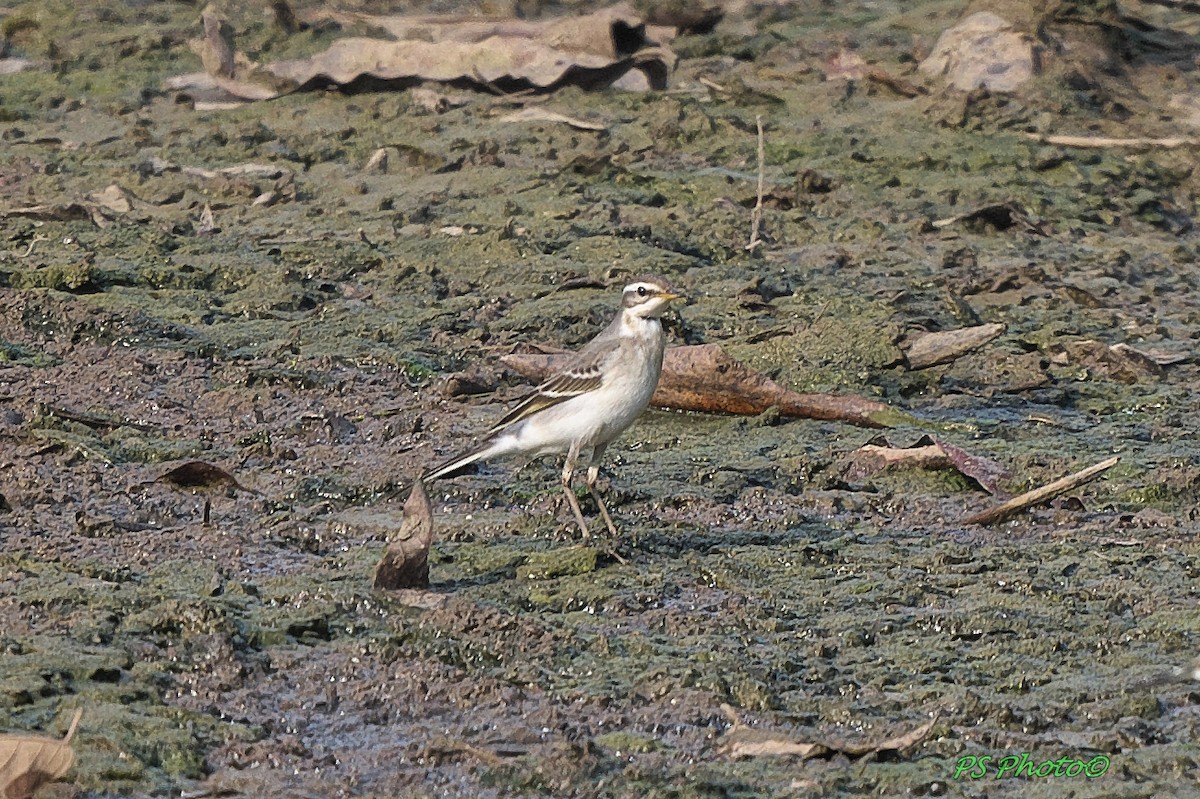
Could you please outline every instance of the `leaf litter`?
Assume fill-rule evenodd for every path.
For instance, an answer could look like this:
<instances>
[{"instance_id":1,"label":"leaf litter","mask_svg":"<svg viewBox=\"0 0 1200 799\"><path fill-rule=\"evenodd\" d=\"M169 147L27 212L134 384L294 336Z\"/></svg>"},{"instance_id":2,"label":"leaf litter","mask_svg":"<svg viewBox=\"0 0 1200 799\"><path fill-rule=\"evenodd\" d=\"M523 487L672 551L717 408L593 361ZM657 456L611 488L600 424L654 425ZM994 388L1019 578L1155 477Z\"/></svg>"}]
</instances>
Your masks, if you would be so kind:
<instances>
[{"instance_id":1,"label":"leaf litter","mask_svg":"<svg viewBox=\"0 0 1200 799\"><path fill-rule=\"evenodd\" d=\"M628 5L620 4L586 15L536 22L508 19L447 18L402 15L384 16L333 13L330 17L340 22L363 22L387 32L395 38L349 37L335 41L327 50L307 58L256 64L234 47L232 30L211 5L200 15L205 36L192 42L206 71L177 76L165 82L168 89L190 95L199 109L231 107L241 102L262 101L294 92L333 86L346 87L365 79L390 83L403 90L424 83L467 85L479 90L502 94L551 91L570 85L591 89L615 86L637 91L666 88L676 59L669 45L675 29L650 25Z\"/></svg>"},{"instance_id":2,"label":"leaf litter","mask_svg":"<svg viewBox=\"0 0 1200 799\"><path fill-rule=\"evenodd\" d=\"M74 761L75 753L71 745L84 711L80 707L75 713L67 732L62 739L39 736L10 734L0 735L0 794L6 799L28 799L43 785L62 777L70 768Z\"/></svg>"}]
</instances>

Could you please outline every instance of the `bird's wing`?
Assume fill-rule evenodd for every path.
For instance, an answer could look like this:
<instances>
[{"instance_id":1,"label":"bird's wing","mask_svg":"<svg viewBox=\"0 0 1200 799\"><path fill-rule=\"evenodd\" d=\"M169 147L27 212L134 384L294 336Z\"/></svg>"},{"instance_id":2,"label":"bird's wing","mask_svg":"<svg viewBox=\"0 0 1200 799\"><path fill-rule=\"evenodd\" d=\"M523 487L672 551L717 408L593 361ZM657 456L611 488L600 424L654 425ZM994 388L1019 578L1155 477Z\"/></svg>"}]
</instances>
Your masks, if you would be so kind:
<instances>
[{"instance_id":1,"label":"bird's wing","mask_svg":"<svg viewBox=\"0 0 1200 799\"><path fill-rule=\"evenodd\" d=\"M590 345L579 353L574 362L526 396L488 431L493 433L516 423L538 412L567 400L598 389L602 383L606 361L617 353L606 347L594 347Z\"/></svg>"}]
</instances>

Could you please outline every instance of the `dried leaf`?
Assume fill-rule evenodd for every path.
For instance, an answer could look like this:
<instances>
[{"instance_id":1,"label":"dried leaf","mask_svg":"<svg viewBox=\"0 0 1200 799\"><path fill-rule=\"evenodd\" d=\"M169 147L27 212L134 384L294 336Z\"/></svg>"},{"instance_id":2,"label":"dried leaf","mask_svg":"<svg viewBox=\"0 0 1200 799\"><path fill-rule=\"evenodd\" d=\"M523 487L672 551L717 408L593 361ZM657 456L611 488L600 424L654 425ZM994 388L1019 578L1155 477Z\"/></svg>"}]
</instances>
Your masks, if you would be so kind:
<instances>
[{"instance_id":1,"label":"dried leaf","mask_svg":"<svg viewBox=\"0 0 1200 799\"><path fill-rule=\"evenodd\" d=\"M449 94L424 87L414 87L409 92L410 100L414 105L432 113L440 114L458 107L466 106L471 100L462 93Z\"/></svg>"},{"instance_id":2,"label":"dried leaf","mask_svg":"<svg viewBox=\"0 0 1200 799\"><path fill-rule=\"evenodd\" d=\"M1030 35L1015 30L1013 24L991 12L983 11L969 16L942 33L928 58L921 62L919 70L933 76L944 77L949 84L960 90L969 91L982 87L991 91L1013 92L1037 73L1038 58Z\"/></svg>"},{"instance_id":3,"label":"dried leaf","mask_svg":"<svg viewBox=\"0 0 1200 799\"><path fill-rule=\"evenodd\" d=\"M374 572L373 584L375 588L390 590L427 587L429 583L428 555L433 539L433 523L432 510L423 483L418 480L404 506L403 522L395 538L389 544Z\"/></svg>"},{"instance_id":4,"label":"dried leaf","mask_svg":"<svg viewBox=\"0 0 1200 799\"><path fill-rule=\"evenodd\" d=\"M872 82L880 85L903 97L912 98L922 95L928 94L928 90L923 86L918 85L894 76L878 67L871 67L867 74L867 78Z\"/></svg>"},{"instance_id":5,"label":"dried leaf","mask_svg":"<svg viewBox=\"0 0 1200 799\"><path fill-rule=\"evenodd\" d=\"M91 202L117 213L127 213L133 209L133 203L136 198L129 192L116 184L111 184L101 191L89 193L86 198Z\"/></svg>"},{"instance_id":6,"label":"dried leaf","mask_svg":"<svg viewBox=\"0 0 1200 799\"><path fill-rule=\"evenodd\" d=\"M897 753L916 745L926 739L938 721L938 714L936 713L927 722L907 732L898 734L879 741L859 743L833 740L824 744L833 751L842 753L852 758L861 757L868 754Z\"/></svg>"},{"instance_id":7,"label":"dried leaf","mask_svg":"<svg viewBox=\"0 0 1200 799\"><path fill-rule=\"evenodd\" d=\"M1046 232L1040 225L1033 222L1025 211L1014 202L988 204L960 214L929 222L931 228L938 229L957 224L965 224L970 229L978 228L985 231L988 227L998 231L1005 231L1015 227L1022 231L1045 236Z\"/></svg>"},{"instance_id":8,"label":"dried leaf","mask_svg":"<svg viewBox=\"0 0 1200 799\"><path fill-rule=\"evenodd\" d=\"M946 331L920 333L910 337L901 347L905 352L905 356L909 370L918 370L950 362L984 345L1003 333L1006 329L1003 324L994 323Z\"/></svg>"},{"instance_id":9,"label":"dried leaf","mask_svg":"<svg viewBox=\"0 0 1200 799\"><path fill-rule=\"evenodd\" d=\"M349 16L388 30L403 41L353 37L336 41L326 50L311 57L255 66L238 53L231 73L225 70L227 63L221 60L218 71L182 76L167 81L168 88L190 92L197 102L214 103L224 99L261 100L304 89L334 84L343 86L365 77L406 87L424 81L470 83L490 91L502 93L574 85L590 88L613 85L632 72L649 88L665 88L676 57L666 46L650 39L641 17L624 5L586 15L533 23L514 20L488 21L419 17Z\"/></svg>"},{"instance_id":10,"label":"dried leaf","mask_svg":"<svg viewBox=\"0 0 1200 799\"><path fill-rule=\"evenodd\" d=\"M201 20L204 31L204 38L199 45L200 55L207 73L216 77L227 78L234 78L235 62L232 28L214 5L210 4L201 12Z\"/></svg>"},{"instance_id":11,"label":"dried leaf","mask_svg":"<svg viewBox=\"0 0 1200 799\"><path fill-rule=\"evenodd\" d=\"M239 490L252 491L243 486L227 471L213 464L202 461L189 461L172 468L157 478L183 488L209 488L222 485L229 486Z\"/></svg>"},{"instance_id":12,"label":"dried leaf","mask_svg":"<svg viewBox=\"0 0 1200 799\"><path fill-rule=\"evenodd\" d=\"M861 80L869 74L870 68L866 61L856 52L848 50L841 50L826 60L824 67L826 80Z\"/></svg>"},{"instance_id":13,"label":"dried leaf","mask_svg":"<svg viewBox=\"0 0 1200 799\"><path fill-rule=\"evenodd\" d=\"M1119 343L1111 346L1112 351L1128 354L1134 358L1157 367L1162 367L1176 365L1187 362L1192 359L1192 355L1185 353L1175 353L1149 349L1137 348L1125 343Z\"/></svg>"},{"instance_id":14,"label":"dried leaf","mask_svg":"<svg viewBox=\"0 0 1200 799\"><path fill-rule=\"evenodd\" d=\"M926 435L909 447L894 447L886 439L879 437L864 445L853 455L850 475L852 479L868 476L886 468L900 465L918 468L935 469L953 468L974 480L990 494L1000 493L998 482L1011 476L1010 472L1002 465L988 458L973 455L961 448Z\"/></svg>"},{"instance_id":15,"label":"dried leaf","mask_svg":"<svg viewBox=\"0 0 1200 799\"><path fill-rule=\"evenodd\" d=\"M725 755L735 758L748 758L765 756L811 758L842 754L852 759L857 759L871 754L880 755L896 754L919 743L927 737L939 720L936 713L929 721L910 731L872 742L851 742L834 739L815 741L797 741L772 732L753 730L737 722L721 741L721 750Z\"/></svg>"},{"instance_id":16,"label":"dried leaf","mask_svg":"<svg viewBox=\"0 0 1200 799\"><path fill-rule=\"evenodd\" d=\"M1009 500L1000 505L970 516L962 520L962 524L976 524L985 525L1004 520L1017 513L1047 501L1096 479L1099 475L1119 462L1119 457L1115 456L1101 462Z\"/></svg>"},{"instance_id":17,"label":"dried leaf","mask_svg":"<svg viewBox=\"0 0 1200 799\"><path fill-rule=\"evenodd\" d=\"M1185 362L1191 358L1187 355L1137 349L1126 344L1109 345L1098 340L1086 339L1051 345L1048 349L1053 363L1060 366L1069 364L1086 369L1089 374L1132 385L1148 377L1162 377L1165 367Z\"/></svg>"},{"instance_id":18,"label":"dried leaf","mask_svg":"<svg viewBox=\"0 0 1200 799\"><path fill-rule=\"evenodd\" d=\"M84 219L91 219L95 221L96 209L88 204L72 202L57 204L43 204L0 210L0 218L13 216L50 221L62 221Z\"/></svg>"},{"instance_id":19,"label":"dried leaf","mask_svg":"<svg viewBox=\"0 0 1200 799\"><path fill-rule=\"evenodd\" d=\"M74 753L71 744L83 711L78 708L66 736L62 739L25 735L0 735L0 795L5 799L27 799L42 785L59 778L68 771L74 760Z\"/></svg>"},{"instance_id":20,"label":"dried leaf","mask_svg":"<svg viewBox=\"0 0 1200 799\"><path fill-rule=\"evenodd\" d=\"M195 233L200 236L205 236L213 234L216 229L214 216L210 204L206 202L201 212L198 225Z\"/></svg>"},{"instance_id":21,"label":"dried leaf","mask_svg":"<svg viewBox=\"0 0 1200 799\"><path fill-rule=\"evenodd\" d=\"M666 350L661 378L651 401L656 407L707 412L755 415L774 407L787 416L839 421L866 427L889 427L912 420L908 414L879 402L855 396L822 394L800 394L783 388L766 376L729 357L718 344L671 347ZM564 366L570 358L570 354L521 353L501 357L502 362L526 376L543 379Z\"/></svg>"},{"instance_id":22,"label":"dried leaf","mask_svg":"<svg viewBox=\"0 0 1200 799\"><path fill-rule=\"evenodd\" d=\"M646 26L641 16L628 4L620 3L582 16L553 17L540 20L419 15L399 15L381 16L361 14L343 14L345 20L383 29L397 39L435 43L479 43L492 39L520 39L539 40L561 50L588 53L609 58L617 58L629 55L647 44L668 44L674 32Z\"/></svg>"}]
</instances>

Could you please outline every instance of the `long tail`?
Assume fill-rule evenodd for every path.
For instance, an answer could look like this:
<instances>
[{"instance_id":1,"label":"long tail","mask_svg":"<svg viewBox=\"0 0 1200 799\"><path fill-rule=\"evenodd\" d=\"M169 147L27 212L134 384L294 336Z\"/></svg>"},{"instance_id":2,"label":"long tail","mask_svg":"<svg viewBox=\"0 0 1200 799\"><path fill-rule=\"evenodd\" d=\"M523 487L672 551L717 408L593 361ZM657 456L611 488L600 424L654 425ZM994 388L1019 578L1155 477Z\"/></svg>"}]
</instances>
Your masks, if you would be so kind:
<instances>
[{"instance_id":1,"label":"long tail","mask_svg":"<svg viewBox=\"0 0 1200 799\"><path fill-rule=\"evenodd\" d=\"M503 434L498 437L489 438L474 449L456 456L426 471L422 476L422 481L427 483L445 477L451 476L475 462L506 453L510 451L512 442L511 437Z\"/></svg>"}]
</instances>

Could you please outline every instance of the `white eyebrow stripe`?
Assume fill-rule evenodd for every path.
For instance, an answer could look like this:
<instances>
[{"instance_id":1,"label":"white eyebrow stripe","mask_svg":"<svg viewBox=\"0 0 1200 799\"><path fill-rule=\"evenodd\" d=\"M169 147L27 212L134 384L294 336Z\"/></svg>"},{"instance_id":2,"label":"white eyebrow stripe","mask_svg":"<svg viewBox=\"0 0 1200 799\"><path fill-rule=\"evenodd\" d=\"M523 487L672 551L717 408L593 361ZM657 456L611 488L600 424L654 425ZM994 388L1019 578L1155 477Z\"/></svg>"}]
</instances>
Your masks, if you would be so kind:
<instances>
[{"instance_id":1,"label":"white eyebrow stripe","mask_svg":"<svg viewBox=\"0 0 1200 799\"><path fill-rule=\"evenodd\" d=\"M660 287L654 284L645 282L640 282L626 285L624 293L636 292L640 288L644 288L650 291L658 292L662 290Z\"/></svg>"}]
</instances>

